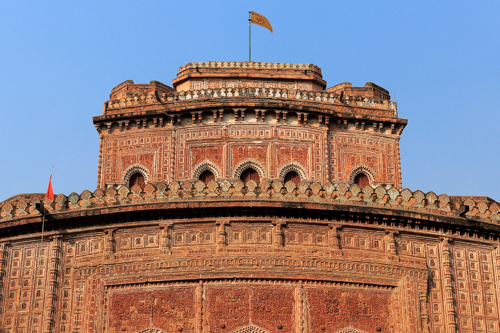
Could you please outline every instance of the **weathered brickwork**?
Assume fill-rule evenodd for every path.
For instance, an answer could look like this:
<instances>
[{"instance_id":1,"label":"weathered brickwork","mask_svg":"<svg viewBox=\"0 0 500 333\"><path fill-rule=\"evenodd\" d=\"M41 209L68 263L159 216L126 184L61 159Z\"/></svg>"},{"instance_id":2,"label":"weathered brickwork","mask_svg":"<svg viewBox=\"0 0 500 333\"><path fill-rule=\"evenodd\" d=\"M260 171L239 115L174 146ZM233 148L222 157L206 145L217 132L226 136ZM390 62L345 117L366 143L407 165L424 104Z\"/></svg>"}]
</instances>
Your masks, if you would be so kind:
<instances>
[{"instance_id":1,"label":"weathered brickwork","mask_svg":"<svg viewBox=\"0 0 500 333\"><path fill-rule=\"evenodd\" d=\"M389 331L390 323L389 324L390 314L389 305L391 298L391 289L387 292L378 292L370 290L362 291L358 289L350 290L347 288L334 288L323 287L319 288L306 288L308 308L310 314L309 325L312 332L318 332L325 331L328 326L328 331L335 332L343 328L351 326L354 322L356 327L365 331L378 330Z\"/></svg>"},{"instance_id":2,"label":"weathered brickwork","mask_svg":"<svg viewBox=\"0 0 500 333\"><path fill-rule=\"evenodd\" d=\"M362 88L341 85L332 90L324 90L326 83L321 77L321 70L313 65L246 63L226 63L211 62L189 64L180 68L178 76L174 81L174 89L154 81L148 85L126 81L113 89L110 99L105 105L103 116L93 118L100 135L101 142L98 172L98 188L127 185L130 177L135 172L140 172L149 182L194 180L207 169L219 179L235 179L247 167L255 168L262 180L283 179L288 171L297 172L303 180L352 182L359 173L367 174L372 185L384 184L402 188L398 141L407 120L397 118L397 109L384 89L372 84Z\"/></svg>"},{"instance_id":3,"label":"weathered brickwork","mask_svg":"<svg viewBox=\"0 0 500 333\"><path fill-rule=\"evenodd\" d=\"M93 118L100 140L97 190L57 195L53 201L40 194L21 194L0 203L0 332L39 333L57 332L194 333L458 333L500 333L500 204L487 197L458 197L402 189L399 140L407 121L397 117L397 107L386 90L372 83L357 88L346 82L327 89L318 66L308 65L238 62L191 63L180 68L172 88L156 81L141 85L128 80L114 88L99 117Z\"/></svg>"}]
</instances>

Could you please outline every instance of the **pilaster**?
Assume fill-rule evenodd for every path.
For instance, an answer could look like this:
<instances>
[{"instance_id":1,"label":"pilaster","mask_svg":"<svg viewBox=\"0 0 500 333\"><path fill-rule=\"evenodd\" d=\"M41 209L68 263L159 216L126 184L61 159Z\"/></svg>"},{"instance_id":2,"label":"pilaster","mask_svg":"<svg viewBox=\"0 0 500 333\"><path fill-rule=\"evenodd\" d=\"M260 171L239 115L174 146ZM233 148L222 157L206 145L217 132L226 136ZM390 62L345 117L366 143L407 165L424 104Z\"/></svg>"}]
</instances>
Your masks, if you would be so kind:
<instances>
[{"instance_id":1,"label":"pilaster","mask_svg":"<svg viewBox=\"0 0 500 333\"><path fill-rule=\"evenodd\" d=\"M420 312L422 331L424 333L429 333L429 317L427 299L427 294L424 292L420 292L419 295L420 308Z\"/></svg>"},{"instance_id":2,"label":"pilaster","mask_svg":"<svg viewBox=\"0 0 500 333\"><path fill-rule=\"evenodd\" d=\"M444 290L444 295L445 311L447 326L447 333L456 333L458 328L457 321L457 317L455 299L455 292L453 282L453 278L452 255L451 246L447 237L443 237L441 242L442 254L442 269L443 275L442 282Z\"/></svg>"},{"instance_id":3,"label":"pilaster","mask_svg":"<svg viewBox=\"0 0 500 333\"><path fill-rule=\"evenodd\" d=\"M196 288L196 333L202 333L203 331L203 315L204 317L203 311L203 307L204 287L203 282L204 281L200 280L198 285Z\"/></svg>"},{"instance_id":4,"label":"pilaster","mask_svg":"<svg viewBox=\"0 0 500 333\"><path fill-rule=\"evenodd\" d=\"M340 239L339 230L342 226L335 224L331 224L329 225L330 229L328 235L329 244L331 249L334 250L340 250Z\"/></svg>"},{"instance_id":5,"label":"pilaster","mask_svg":"<svg viewBox=\"0 0 500 333\"><path fill-rule=\"evenodd\" d=\"M303 284L301 280L295 290L295 316L296 332L299 333L304 333L304 295Z\"/></svg>"},{"instance_id":6,"label":"pilaster","mask_svg":"<svg viewBox=\"0 0 500 333\"><path fill-rule=\"evenodd\" d=\"M273 245L276 247L280 248L284 247L284 241L283 226L286 225L286 221L279 219L281 220L277 220L273 221L274 229Z\"/></svg>"},{"instance_id":7,"label":"pilaster","mask_svg":"<svg viewBox=\"0 0 500 333\"><path fill-rule=\"evenodd\" d=\"M387 253L394 255L397 255L397 246L395 238L395 235L396 233L392 231L386 231L387 249Z\"/></svg>"},{"instance_id":8,"label":"pilaster","mask_svg":"<svg viewBox=\"0 0 500 333\"><path fill-rule=\"evenodd\" d=\"M171 230L173 226L173 222L168 222L170 223L165 223L160 225L161 230L160 243L160 247L163 254L167 254L169 255L171 254L172 242Z\"/></svg>"},{"instance_id":9,"label":"pilaster","mask_svg":"<svg viewBox=\"0 0 500 333\"><path fill-rule=\"evenodd\" d=\"M7 256L7 251L8 243L2 242L4 243L0 243L0 316L1 318L3 314L3 309L1 306L4 302L4 297L5 293L3 289L4 287L4 278L6 274ZM1 325L2 321L0 321Z\"/></svg>"},{"instance_id":10,"label":"pilaster","mask_svg":"<svg viewBox=\"0 0 500 333\"><path fill-rule=\"evenodd\" d=\"M52 240L49 249L49 265L48 288L46 295L45 310L45 314L44 332L49 333L53 332L55 314L57 297L57 290L60 273L61 250L62 236L60 235L52 236Z\"/></svg>"},{"instance_id":11,"label":"pilaster","mask_svg":"<svg viewBox=\"0 0 500 333\"><path fill-rule=\"evenodd\" d=\"M220 220L216 222L217 226L217 249L219 250L224 248L227 247L227 238L226 225L230 225L230 221L226 220Z\"/></svg>"},{"instance_id":12,"label":"pilaster","mask_svg":"<svg viewBox=\"0 0 500 333\"><path fill-rule=\"evenodd\" d=\"M110 256L114 254L115 252L115 244L114 233L116 229L112 228L114 229L111 229L105 230L105 253L106 259L110 259Z\"/></svg>"}]
</instances>

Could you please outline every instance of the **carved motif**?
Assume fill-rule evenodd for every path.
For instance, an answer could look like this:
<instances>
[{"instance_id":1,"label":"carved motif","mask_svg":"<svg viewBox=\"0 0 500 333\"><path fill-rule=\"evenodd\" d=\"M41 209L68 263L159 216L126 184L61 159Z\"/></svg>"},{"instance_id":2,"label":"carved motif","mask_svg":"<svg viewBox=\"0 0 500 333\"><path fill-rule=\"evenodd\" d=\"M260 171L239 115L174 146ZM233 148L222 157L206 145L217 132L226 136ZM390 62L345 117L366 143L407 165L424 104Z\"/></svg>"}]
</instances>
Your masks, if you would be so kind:
<instances>
[{"instance_id":1,"label":"carved motif","mask_svg":"<svg viewBox=\"0 0 500 333\"><path fill-rule=\"evenodd\" d=\"M237 329L231 332L234 333L269 333L269 332L261 328L254 325L249 325L242 328Z\"/></svg>"},{"instance_id":2,"label":"carved motif","mask_svg":"<svg viewBox=\"0 0 500 333\"><path fill-rule=\"evenodd\" d=\"M258 160L252 159L247 159L242 161L238 164L235 167L234 178L239 178L244 170L251 168L258 172L260 178L266 178L266 171L265 169Z\"/></svg>"},{"instance_id":3,"label":"carved motif","mask_svg":"<svg viewBox=\"0 0 500 333\"><path fill-rule=\"evenodd\" d=\"M335 332L336 333L368 333L368 332L353 328L354 327L345 327L347 328L343 328Z\"/></svg>"}]
</instances>

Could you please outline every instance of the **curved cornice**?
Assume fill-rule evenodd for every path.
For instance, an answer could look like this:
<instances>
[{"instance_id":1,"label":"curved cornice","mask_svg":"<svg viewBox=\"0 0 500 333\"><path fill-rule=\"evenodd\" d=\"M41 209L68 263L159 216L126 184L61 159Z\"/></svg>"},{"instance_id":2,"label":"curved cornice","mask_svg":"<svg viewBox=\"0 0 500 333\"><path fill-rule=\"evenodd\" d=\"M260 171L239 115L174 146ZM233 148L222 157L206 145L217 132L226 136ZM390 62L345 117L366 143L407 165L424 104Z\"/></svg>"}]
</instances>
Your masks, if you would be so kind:
<instances>
[{"instance_id":1,"label":"curved cornice","mask_svg":"<svg viewBox=\"0 0 500 333\"><path fill-rule=\"evenodd\" d=\"M419 190L414 192L407 189L400 191L394 188L388 190L381 186L374 188L367 186L361 190L357 185L344 183L326 184L301 182L296 186L290 182L284 184L279 181L268 182L264 180L251 193L242 181L221 180L210 182L208 186L200 182L166 183L149 183L143 188L136 185L131 188L122 187L118 190L110 187L106 190L98 189L92 192L86 190L80 194L73 193L68 196L60 194L52 201L46 198L45 207L47 219L52 224L63 223L66 229L78 228L78 222L73 227L65 220L87 218L100 220L111 219L104 224L120 223L111 217L115 214L126 214L169 211L175 215L184 214L185 218L196 219L196 211L203 210L222 216L229 214L229 210L251 208L247 215L249 220L265 211L274 210L276 215L282 215L291 220L295 219L307 221L314 217L318 220L313 223L328 224L333 220L360 226L410 230L431 235L476 239L481 236L485 242L498 241L500 234L500 212L499 203L487 198L482 198L438 196L432 192L425 194ZM23 228L28 225L40 223L42 218L40 202L44 200L43 194L27 200L22 196L0 203L0 229ZM28 233L38 232L36 227Z\"/></svg>"}]
</instances>

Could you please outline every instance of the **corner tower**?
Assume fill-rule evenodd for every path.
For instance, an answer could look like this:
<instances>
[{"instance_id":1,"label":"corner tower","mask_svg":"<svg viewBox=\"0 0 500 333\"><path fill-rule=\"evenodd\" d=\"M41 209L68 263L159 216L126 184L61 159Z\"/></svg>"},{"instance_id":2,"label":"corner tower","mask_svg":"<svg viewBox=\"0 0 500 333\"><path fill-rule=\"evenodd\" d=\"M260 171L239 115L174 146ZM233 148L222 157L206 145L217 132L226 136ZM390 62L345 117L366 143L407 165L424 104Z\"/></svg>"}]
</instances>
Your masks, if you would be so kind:
<instances>
[{"instance_id":1,"label":"corner tower","mask_svg":"<svg viewBox=\"0 0 500 333\"><path fill-rule=\"evenodd\" d=\"M190 63L180 68L172 87L153 80L148 84L136 84L129 79L113 89L108 102L104 103L103 115L93 118L100 137L98 188L117 187L154 182L236 179L262 181L282 180L297 182L306 181L358 183L362 188L367 185L376 186L382 184L401 188L399 138L408 120L398 118L396 103L391 101L388 91L370 82L363 87L354 87L349 83L343 83L327 89L319 67L313 65L247 62L208 62L204 63Z\"/></svg>"}]
</instances>

